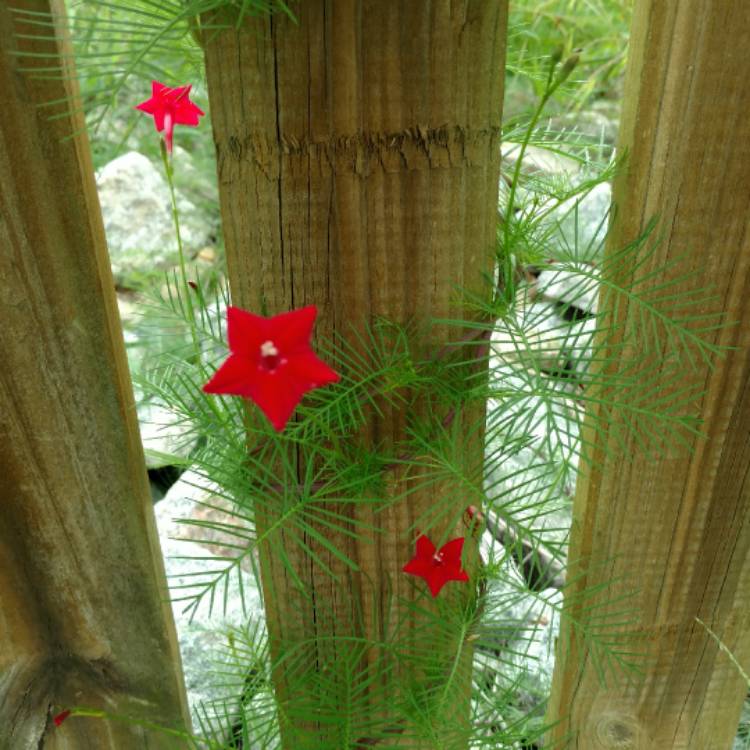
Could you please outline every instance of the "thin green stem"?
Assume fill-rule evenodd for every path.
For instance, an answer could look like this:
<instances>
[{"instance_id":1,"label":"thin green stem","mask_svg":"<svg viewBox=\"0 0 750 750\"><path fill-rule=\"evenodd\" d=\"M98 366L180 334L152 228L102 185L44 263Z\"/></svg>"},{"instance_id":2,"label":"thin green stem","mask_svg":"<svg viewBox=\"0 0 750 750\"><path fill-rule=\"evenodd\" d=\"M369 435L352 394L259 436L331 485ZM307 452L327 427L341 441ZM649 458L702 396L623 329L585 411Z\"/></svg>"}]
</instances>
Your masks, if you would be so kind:
<instances>
[{"instance_id":1,"label":"thin green stem","mask_svg":"<svg viewBox=\"0 0 750 750\"><path fill-rule=\"evenodd\" d=\"M184 248L181 236L179 217L173 175L173 168L163 139L160 148L170 194L171 209L178 249L179 262L181 282L189 319L189 326L196 362L200 369L202 365L202 359L195 318L195 309L192 301L191 288L188 282Z\"/></svg>"},{"instance_id":2,"label":"thin green stem","mask_svg":"<svg viewBox=\"0 0 750 750\"><path fill-rule=\"evenodd\" d=\"M567 59L558 75L553 76L561 56L553 55L543 93L523 136L518 156L515 165L510 185L510 191L503 221L502 238L503 266L501 287L504 293L506 305L510 305L515 298L515 290L512 255L509 251L510 244L511 226L514 219L514 204L520 180L520 176L524 158L529 144L541 116L548 102L554 93L565 80L577 63L577 56Z\"/></svg>"},{"instance_id":3,"label":"thin green stem","mask_svg":"<svg viewBox=\"0 0 750 750\"><path fill-rule=\"evenodd\" d=\"M464 648L467 631L467 625L465 624L461 629L458 640L458 647L452 662L451 668L446 680L440 703L441 711L445 703L448 696L462 656L464 652Z\"/></svg>"}]
</instances>

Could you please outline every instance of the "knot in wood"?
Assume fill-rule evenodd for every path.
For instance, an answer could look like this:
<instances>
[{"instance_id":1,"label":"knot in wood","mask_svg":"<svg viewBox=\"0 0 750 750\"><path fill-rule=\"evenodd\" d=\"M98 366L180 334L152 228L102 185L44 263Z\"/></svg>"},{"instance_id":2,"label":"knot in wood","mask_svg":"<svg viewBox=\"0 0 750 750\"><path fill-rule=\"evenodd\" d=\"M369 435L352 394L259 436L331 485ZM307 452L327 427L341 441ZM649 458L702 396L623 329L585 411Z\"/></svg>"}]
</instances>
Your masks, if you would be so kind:
<instances>
[{"instance_id":1,"label":"knot in wood","mask_svg":"<svg viewBox=\"0 0 750 750\"><path fill-rule=\"evenodd\" d=\"M638 747L639 725L634 716L618 713L604 713L597 718L595 728L595 737L597 746L609 750L625 750Z\"/></svg>"}]
</instances>

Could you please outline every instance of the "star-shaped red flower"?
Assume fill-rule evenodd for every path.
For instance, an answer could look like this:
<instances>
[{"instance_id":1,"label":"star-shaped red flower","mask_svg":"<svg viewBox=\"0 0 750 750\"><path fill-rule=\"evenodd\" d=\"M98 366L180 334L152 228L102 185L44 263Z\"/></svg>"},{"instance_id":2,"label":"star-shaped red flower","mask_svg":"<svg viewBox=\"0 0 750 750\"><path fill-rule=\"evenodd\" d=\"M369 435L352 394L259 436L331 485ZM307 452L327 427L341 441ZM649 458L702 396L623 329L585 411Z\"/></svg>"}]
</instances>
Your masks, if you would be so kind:
<instances>
[{"instance_id":1,"label":"star-shaped red flower","mask_svg":"<svg viewBox=\"0 0 750 750\"><path fill-rule=\"evenodd\" d=\"M461 567L461 556L464 543L464 537L454 539L443 545L438 552L428 537L420 535L416 542L416 556L404 566L403 572L424 578L428 585L434 598L446 583L451 580L462 581L469 581L468 575Z\"/></svg>"},{"instance_id":2,"label":"star-shaped red flower","mask_svg":"<svg viewBox=\"0 0 750 750\"><path fill-rule=\"evenodd\" d=\"M230 355L203 389L206 393L238 395L254 401L266 415L278 432L283 429L302 397L307 391L339 380L339 375L315 355L309 343L317 311L316 306L310 306L277 315L269 318L256 315L230 305L227 310L228 338Z\"/></svg>"},{"instance_id":3,"label":"star-shaped red flower","mask_svg":"<svg viewBox=\"0 0 750 750\"><path fill-rule=\"evenodd\" d=\"M152 81L152 97L137 105L137 109L153 116L156 130L165 134L165 141L168 154L172 152L173 130L176 124L195 126L199 125L199 117L205 115L203 111L189 99L190 85L180 87L170 88L156 81Z\"/></svg>"}]
</instances>

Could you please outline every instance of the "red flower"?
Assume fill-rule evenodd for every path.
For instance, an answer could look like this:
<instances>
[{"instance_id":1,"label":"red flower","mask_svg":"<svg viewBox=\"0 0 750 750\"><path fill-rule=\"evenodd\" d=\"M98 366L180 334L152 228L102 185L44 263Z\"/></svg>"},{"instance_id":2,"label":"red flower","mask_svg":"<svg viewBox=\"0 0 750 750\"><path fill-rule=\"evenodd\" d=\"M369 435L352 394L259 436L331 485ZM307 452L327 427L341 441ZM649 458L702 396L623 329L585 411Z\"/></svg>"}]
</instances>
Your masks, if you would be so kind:
<instances>
[{"instance_id":1,"label":"red flower","mask_svg":"<svg viewBox=\"0 0 750 750\"><path fill-rule=\"evenodd\" d=\"M424 578L428 585L433 597L437 596L442 587L450 580L463 581L469 581L467 573L461 569L461 556L465 538L457 538L447 542L437 552L435 547L428 537L420 535L416 542L416 556L404 566L403 572Z\"/></svg>"},{"instance_id":2,"label":"red flower","mask_svg":"<svg viewBox=\"0 0 750 750\"><path fill-rule=\"evenodd\" d=\"M339 380L339 375L315 355L310 346L310 339L317 312L316 306L309 306L268 318L256 315L230 305L227 311L228 339L230 355L203 389L206 393L238 395L254 401L266 415L277 431L281 431L305 393L310 390Z\"/></svg>"},{"instance_id":3,"label":"red flower","mask_svg":"<svg viewBox=\"0 0 750 750\"><path fill-rule=\"evenodd\" d=\"M194 126L199 125L199 117L205 113L189 99L190 85L175 88L171 88L153 80L151 98L139 104L135 108L153 116L155 125L158 132L164 131L167 152L172 153L173 131L175 124Z\"/></svg>"},{"instance_id":4,"label":"red flower","mask_svg":"<svg viewBox=\"0 0 750 750\"><path fill-rule=\"evenodd\" d=\"M54 721L55 726L59 727L71 714L71 710L65 710L53 718L53 723Z\"/></svg>"}]
</instances>

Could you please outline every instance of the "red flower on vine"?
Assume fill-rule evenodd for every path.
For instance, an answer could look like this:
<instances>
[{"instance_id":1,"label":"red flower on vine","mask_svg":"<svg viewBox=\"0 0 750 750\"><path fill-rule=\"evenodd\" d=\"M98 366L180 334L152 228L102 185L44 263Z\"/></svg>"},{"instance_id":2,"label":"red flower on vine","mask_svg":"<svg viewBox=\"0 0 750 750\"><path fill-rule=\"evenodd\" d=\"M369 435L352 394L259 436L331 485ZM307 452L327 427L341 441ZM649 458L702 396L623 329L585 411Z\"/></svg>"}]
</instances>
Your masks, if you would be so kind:
<instances>
[{"instance_id":1,"label":"red flower on vine","mask_svg":"<svg viewBox=\"0 0 750 750\"><path fill-rule=\"evenodd\" d=\"M205 393L238 395L253 401L260 407L277 431L282 431L305 392L339 380L339 375L319 358L311 349L310 339L317 312L316 306L310 306L266 318L230 305L227 310L228 338L230 356L203 387Z\"/></svg>"},{"instance_id":2,"label":"red flower on vine","mask_svg":"<svg viewBox=\"0 0 750 750\"><path fill-rule=\"evenodd\" d=\"M172 152L174 126L178 124L196 127L199 123L199 117L206 114L189 99L190 85L172 88L166 86L156 81L152 81L152 97L137 105L137 109L153 116L155 126L158 133L163 131L168 154Z\"/></svg>"},{"instance_id":3,"label":"red flower on vine","mask_svg":"<svg viewBox=\"0 0 750 750\"><path fill-rule=\"evenodd\" d=\"M53 721L56 727L59 727L71 714L71 710L65 710L53 718Z\"/></svg>"},{"instance_id":4,"label":"red flower on vine","mask_svg":"<svg viewBox=\"0 0 750 750\"><path fill-rule=\"evenodd\" d=\"M461 557L464 541L463 537L454 539L446 543L438 551L428 537L420 535L416 542L416 556L404 566L403 572L423 578L427 583L434 598L447 582L453 580L465 582L469 580L468 574L461 568Z\"/></svg>"}]
</instances>

